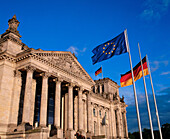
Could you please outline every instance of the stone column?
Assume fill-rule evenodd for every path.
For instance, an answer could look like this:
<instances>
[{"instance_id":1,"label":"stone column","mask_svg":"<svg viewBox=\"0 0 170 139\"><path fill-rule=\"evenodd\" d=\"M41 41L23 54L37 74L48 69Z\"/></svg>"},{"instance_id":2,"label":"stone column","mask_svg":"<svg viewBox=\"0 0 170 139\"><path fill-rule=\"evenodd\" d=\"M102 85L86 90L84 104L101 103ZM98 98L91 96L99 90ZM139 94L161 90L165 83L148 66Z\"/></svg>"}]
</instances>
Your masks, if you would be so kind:
<instances>
[{"instance_id":1,"label":"stone column","mask_svg":"<svg viewBox=\"0 0 170 139\"><path fill-rule=\"evenodd\" d=\"M94 105L91 101L91 125L92 123L91 130L94 135L94 114L93 113Z\"/></svg>"},{"instance_id":2,"label":"stone column","mask_svg":"<svg viewBox=\"0 0 170 139\"><path fill-rule=\"evenodd\" d=\"M64 100L64 130L66 131L68 128L68 93L65 93Z\"/></svg>"},{"instance_id":3,"label":"stone column","mask_svg":"<svg viewBox=\"0 0 170 139\"><path fill-rule=\"evenodd\" d=\"M61 99L61 79L58 78L56 82L55 95L55 102L54 117L54 124L57 129L57 137L59 138L63 138L63 131L60 124L60 112L61 104L60 106L61 102L60 103Z\"/></svg>"},{"instance_id":4,"label":"stone column","mask_svg":"<svg viewBox=\"0 0 170 139\"><path fill-rule=\"evenodd\" d=\"M82 103L85 103L83 104L84 106L84 131L86 134L87 130L87 101L86 100Z\"/></svg>"},{"instance_id":5,"label":"stone column","mask_svg":"<svg viewBox=\"0 0 170 139\"><path fill-rule=\"evenodd\" d=\"M125 127L124 125L125 130L125 134L126 136L124 137L128 138L128 129L127 125L126 112L123 113L124 119L124 123Z\"/></svg>"},{"instance_id":6,"label":"stone column","mask_svg":"<svg viewBox=\"0 0 170 139\"><path fill-rule=\"evenodd\" d=\"M116 126L117 130L117 137L121 137L121 132L120 119L119 109L116 110L117 120L117 128Z\"/></svg>"},{"instance_id":7,"label":"stone column","mask_svg":"<svg viewBox=\"0 0 170 139\"><path fill-rule=\"evenodd\" d=\"M116 129L116 124L115 111L112 106L111 109L111 118L112 122L111 120L112 125L111 123L112 132L112 136L116 138L117 135L116 132L117 134Z\"/></svg>"},{"instance_id":8,"label":"stone column","mask_svg":"<svg viewBox=\"0 0 170 139\"><path fill-rule=\"evenodd\" d=\"M88 123L87 131L88 130L87 132L90 133L92 132L92 123L93 125L92 118L92 113L93 115L92 110L93 112L91 104L90 92L87 96L87 115L88 119L87 117Z\"/></svg>"},{"instance_id":9,"label":"stone column","mask_svg":"<svg viewBox=\"0 0 170 139\"><path fill-rule=\"evenodd\" d=\"M66 137L70 139L74 139L73 123L73 85L74 84L70 83L68 89L68 116L67 114L68 118L67 116L68 123L67 136Z\"/></svg>"},{"instance_id":10,"label":"stone column","mask_svg":"<svg viewBox=\"0 0 170 139\"><path fill-rule=\"evenodd\" d=\"M56 83L55 94L55 105L54 116L55 114L54 120L54 124L56 128L60 128L60 109L61 105L60 107L61 102L60 104L61 96L61 80L57 79Z\"/></svg>"},{"instance_id":11,"label":"stone column","mask_svg":"<svg viewBox=\"0 0 170 139\"><path fill-rule=\"evenodd\" d=\"M35 101L36 87L36 80L34 79L32 79L32 92L31 99L30 104L31 102L30 106L31 104L30 111L30 124L33 125L34 119L34 113Z\"/></svg>"},{"instance_id":12,"label":"stone column","mask_svg":"<svg viewBox=\"0 0 170 139\"><path fill-rule=\"evenodd\" d=\"M121 110L119 110L120 122L120 137L124 137L123 126L123 121L122 114Z\"/></svg>"},{"instance_id":13,"label":"stone column","mask_svg":"<svg viewBox=\"0 0 170 139\"><path fill-rule=\"evenodd\" d=\"M17 124L17 120L19 107L19 103L21 88L21 82L22 84L21 77L21 72L17 70L14 72L14 84L13 91L12 102L11 106L12 106L11 112L10 116L11 115L9 124L13 124L15 127Z\"/></svg>"},{"instance_id":14,"label":"stone column","mask_svg":"<svg viewBox=\"0 0 170 139\"><path fill-rule=\"evenodd\" d=\"M32 97L31 99L32 95L32 85L33 73L35 69L36 68L34 68L30 66L29 66L25 69L27 70L26 83L25 91L24 100L23 112L22 123L29 123L31 124L30 118L30 114L31 102L30 104Z\"/></svg>"},{"instance_id":15,"label":"stone column","mask_svg":"<svg viewBox=\"0 0 170 139\"><path fill-rule=\"evenodd\" d=\"M40 126L45 127L46 127L47 121L47 108L48 94L48 80L49 74L48 73L44 73L42 77L42 85L41 100L40 115Z\"/></svg>"},{"instance_id":16,"label":"stone column","mask_svg":"<svg viewBox=\"0 0 170 139\"><path fill-rule=\"evenodd\" d=\"M74 101L74 128L76 132L78 129L78 96L75 96Z\"/></svg>"},{"instance_id":17,"label":"stone column","mask_svg":"<svg viewBox=\"0 0 170 139\"><path fill-rule=\"evenodd\" d=\"M97 125L98 129L97 127L97 133L96 131L97 135L100 135L100 120L99 109L99 105L97 108L96 114L97 112Z\"/></svg>"},{"instance_id":18,"label":"stone column","mask_svg":"<svg viewBox=\"0 0 170 139\"><path fill-rule=\"evenodd\" d=\"M81 87L78 92L78 100L79 106L78 104L79 110L78 114L79 112L79 131L82 132L83 130L83 107L82 94L83 91Z\"/></svg>"},{"instance_id":19,"label":"stone column","mask_svg":"<svg viewBox=\"0 0 170 139\"><path fill-rule=\"evenodd\" d=\"M112 133L111 128L112 130L111 126L112 122L110 121L112 120L111 115L111 109L109 109L108 112L108 129L109 133L108 131L109 134L108 134L110 138L112 135Z\"/></svg>"}]
</instances>

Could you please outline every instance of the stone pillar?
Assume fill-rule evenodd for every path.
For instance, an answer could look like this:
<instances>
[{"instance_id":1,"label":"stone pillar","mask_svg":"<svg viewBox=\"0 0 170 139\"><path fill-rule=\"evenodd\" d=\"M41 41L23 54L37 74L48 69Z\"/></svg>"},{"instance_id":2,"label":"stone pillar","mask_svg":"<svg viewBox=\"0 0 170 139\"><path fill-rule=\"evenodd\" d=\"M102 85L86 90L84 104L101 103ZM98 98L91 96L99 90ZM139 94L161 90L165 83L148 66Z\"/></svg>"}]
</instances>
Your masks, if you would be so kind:
<instances>
[{"instance_id":1,"label":"stone pillar","mask_svg":"<svg viewBox=\"0 0 170 139\"><path fill-rule=\"evenodd\" d=\"M122 114L121 110L119 110L120 122L120 137L124 137L123 126L123 121Z\"/></svg>"},{"instance_id":2,"label":"stone pillar","mask_svg":"<svg viewBox=\"0 0 170 139\"><path fill-rule=\"evenodd\" d=\"M91 114L91 125L92 123L91 130L94 135L94 127L95 129L94 124L94 116L93 112L94 106L92 102L91 103L91 112L90 110Z\"/></svg>"},{"instance_id":3,"label":"stone pillar","mask_svg":"<svg viewBox=\"0 0 170 139\"><path fill-rule=\"evenodd\" d=\"M98 88L97 90L98 86L96 84L95 87L95 93L98 93Z\"/></svg>"},{"instance_id":4,"label":"stone pillar","mask_svg":"<svg viewBox=\"0 0 170 139\"><path fill-rule=\"evenodd\" d=\"M96 114L97 112L97 131L96 129L97 133L96 131L97 135L100 135L100 120L99 109L99 105L97 108Z\"/></svg>"},{"instance_id":5,"label":"stone pillar","mask_svg":"<svg viewBox=\"0 0 170 139\"><path fill-rule=\"evenodd\" d=\"M84 131L86 134L87 130L87 101L86 100L82 103L84 103Z\"/></svg>"},{"instance_id":6,"label":"stone pillar","mask_svg":"<svg viewBox=\"0 0 170 139\"><path fill-rule=\"evenodd\" d=\"M27 70L26 83L25 91L24 100L23 112L22 123L29 123L31 124L30 118L30 114L31 110L30 111L31 106L31 102L30 104L32 97L31 99L32 95L32 85L33 73L35 69L36 68L34 68L30 66L29 66L25 69Z\"/></svg>"},{"instance_id":7,"label":"stone pillar","mask_svg":"<svg viewBox=\"0 0 170 139\"><path fill-rule=\"evenodd\" d=\"M112 106L111 108L111 123L112 133L112 137L115 137L115 139L117 135L116 132L116 124L115 111Z\"/></svg>"},{"instance_id":8,"label":"stone pillar","mask_svg":"<svg viewBox=\"0 0 170 139\"><path fill-rule=\"evenodd\" d=\"M116 110L117 120L117 128L116 126L117 130L117 137L121 137L121 132L120 119L119 109Z\"/></svg>"},{"instance_id":9,"label":"stone pillar","mask_svg":"<svg viewBox=\"0 0 170 139\"><path fill-rule=\"evenodd\" d=\"M74 139L73 123L73 85L71 82L68 88L68 116L67 114L68 118L67 116L68 124L67 134L66 137L70 139Z\"/></svg>"},{"instance_id":10,"label":"stone pillar","mask_svg":"<svg viewBox=\"0 0 170 139\"><path fill-rule=\"evenodd\" d=\"M64 96L62 96L62 101L61 99L62 103L61 106L62 104L61 109L61 127L64 131Z\"/></svg>"},{"instance_id":11,"label":"stone pillar","mask_svg":"<svg viewBox=\"0 0 170 139\"><path fill-rule=\"evenodd\" d=\"M44 73L42 77L42 85L41 100L40 115L40 126L45 127L46 127L47 121L47 108L48 94L48 80L49 74L48 73Z\"/></svg>"},{"instance_id":12,"label":"stone pillar","mask_svg":"<svg viewBox=\"0 0 170 139\"><path fill-rule=\"evenodd\" d=\"M115 135L114 133L113 136L118 137L118 126L117 125L118 121L116 117L117 117L117 110L114 110L113 113L115 115L113 115L115 123L114 126L115 126L115 130L112 131L115 131Z\"/></svg>"},{"instance_id":13,"label":"stone pillar","mask_svg":"<svg viewBox=\"0 0 170 139\"><path fill-rule=\"evenodd\" d=\"M78 129L78 96L75 96L74 101L74 130L77 131Z\"/></svg>"},{"instance_id":14,"label":"stone pillar","mask_svg":"<svg viewBox=\"0 0 170 139\"><path fill-rule=\"evenodd\" d=\"M59 80L56 81L55 96L55 105L54 116L55 114L54 120L54 124L56 128L60 128L60 109L61 105L60 107L61 102L60 104L61 96L61 81Z\"/></svg>"},{"instance_id":15,"label":"stone pillar","mask_svg":"<svg viewBox=\"0 0 170 139\"><path fill-rule=\"evenodd\" d=\"M34 119L34 114L35 100L36 86L36 80L34 79L32 79L32 92L31 99L30 104L31 102L30 106L31 104L30 111L30 124L33 125Z\"/></svg>"},{"instance_id":16,"label":"stone pillar","mask_svg":"<svg viewBox=\"0 0 170 139\"><path fill-rule=\"evenodd\" d=\"M63 131L60 124L60 112L61 104L60 106L61 102L60 103L61 99L61 80L58 78L56 82L55 95L55 102L54 117L54 124L57 129L57 138L63 138Z\"/></svg>"},{"instance_id":17,"label":"stone pillar","mask_svg":"<svg viewBox=\"0 0 170 139\"><path fill-rule=\"evenodd\" d=\"M21 79L21 72L17 70L17 71L14 72L14 84L13 91L12 102L11 106L12 106L11 112L10 116L11 115L9 124L11 124L15 126L17 126L17 120L19 107L19 103L21 88L21 82L22 84Z\"/></svg>"},{"instance_id":18,"label":"stone pillar","mask_svg":"<svg viewBox=\"0 0 170 139\"><path fill-rule=\"evenodd\" d=\"M128 138L128 129L127 125L126 112L123 113L124 119L124 123L125 127L124 125L125 131L125 137Z\"/></svg>"},{"instance_id":19,"label":"stone pillar","mask_svg":"<svg viewBox=\"0 0 170 139\"><path fill-rule=\"evenodd\" d=\"M78 92L78 98L79 106L78 104L79 109L78 114L79 112L79 131L82 132L83 130L83 107L82 94L83 91L81 87Z\"/></svg>"},{"instance_id":20,"label":"stone pillar","mask_svg":"<svg viewBox=\"0 0 170 139\"><path fill-rule=\"evenodd\" d=\"M92 132L92 124L93 124L92 120L92 116L93 112L92 114L93 109L92 111L91 101L90 94L88 94L87 97L87 115L88 119L87 117L88 122L87 125L88 123L87 132L90 133Z\"/></svg>"},{"instance_id":21,"label":"stone pillar","mask_svg":"<svg viewBox=\"0 0 170 139\"><path fill-rule=\"evenodd\" d=\"M68 93L65 93L64 100L64 130L66 131L68 128Z\"/></svg>"},{"instance_id":22,"label":"stone pillar","mask_svg":"<svg viewBox=\"0 0 170 139\"><path fill-rule=\"evenodd\" d=\"M108 114L108 129L109 133L108 131L109 134L108 134L110 138L112 135L112 133L111 128L112 130L111 126L112 122L110 121L112 120L111 116L112 118L111 113L111 109L109 109Z\"/></svg>"}]
</instances>

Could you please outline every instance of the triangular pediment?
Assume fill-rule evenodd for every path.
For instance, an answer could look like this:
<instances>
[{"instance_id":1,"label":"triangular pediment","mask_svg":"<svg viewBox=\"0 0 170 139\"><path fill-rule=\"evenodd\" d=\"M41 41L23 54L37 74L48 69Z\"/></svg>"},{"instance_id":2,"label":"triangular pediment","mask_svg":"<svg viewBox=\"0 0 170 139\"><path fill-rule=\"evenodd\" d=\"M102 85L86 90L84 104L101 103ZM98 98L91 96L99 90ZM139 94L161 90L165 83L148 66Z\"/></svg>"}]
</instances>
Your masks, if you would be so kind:
<instances>
[{"instance_id":1,"label":"triangular pediment","mask_svg":"<svg viewBox=\"0 0 170 139\"><path fill-rule=\"evenodd\" d=\"M35 54L49 62L53 64L62 70L69 73L70 74L74 75L93 84L94 84L94 81L93 80L81 65L77 60L77 59L71 52L55 51L40 51L38 52L34 52L34 54Z\"/></svg>"}]
</instances>

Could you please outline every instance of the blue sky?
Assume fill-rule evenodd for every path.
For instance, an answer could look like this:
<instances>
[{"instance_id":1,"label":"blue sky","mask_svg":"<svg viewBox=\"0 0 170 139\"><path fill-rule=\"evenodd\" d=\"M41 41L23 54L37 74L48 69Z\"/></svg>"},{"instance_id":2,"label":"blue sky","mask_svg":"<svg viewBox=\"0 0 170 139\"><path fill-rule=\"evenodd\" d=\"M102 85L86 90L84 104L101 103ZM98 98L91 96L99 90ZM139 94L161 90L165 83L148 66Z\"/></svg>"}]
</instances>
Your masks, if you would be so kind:
<instances>
[{"instance_id":1,"label":"blue sky","mask_svg":"<svg viewBox=\"0 0 170 139\"><path fill-rule=\"evenodd\" d=\"M120 74L124 73L130 70L128 55L127 53L119 56L115 56L108 60L92 65L91 57L92 55L92 49L98 45L113 38L127 28L132 58L133 67L139 62L139 57L137 43L140 42L142 57L143 57L147 54L149 58L157 101L161 124L170 123L170 57L169 59L170 51L170 34L169 36L170 28L170 0L128 0L117 1L111 0L71 0L73 1L65 0L61 1L57 0L41 0L27 1L19 0L13 1L10 0L6 1L1 1L0 16L0 34L4 33L8 26L7 22L15 13L20 23L18 30L23 37L21 38L24 43L30 47L37 49L40 48L44 50L65 51L70 51L75 53L80 63L94 80L101 78L101 75L95 77L94 73L102 64L104 77L108 77L115 81L120 85ZM120 88L120 95L125 95L125 102L129 105L127 109L127 117L129 132L138 131L137 119L132 85L128 87ZM149 124L143 84L143 80L139 79L136 83L140 112L142 128L149 128ZM151 88L148 75L146 77L147 85L150 103L154 129L157 129L157 124Z\"/></svg>"}]
</instances>

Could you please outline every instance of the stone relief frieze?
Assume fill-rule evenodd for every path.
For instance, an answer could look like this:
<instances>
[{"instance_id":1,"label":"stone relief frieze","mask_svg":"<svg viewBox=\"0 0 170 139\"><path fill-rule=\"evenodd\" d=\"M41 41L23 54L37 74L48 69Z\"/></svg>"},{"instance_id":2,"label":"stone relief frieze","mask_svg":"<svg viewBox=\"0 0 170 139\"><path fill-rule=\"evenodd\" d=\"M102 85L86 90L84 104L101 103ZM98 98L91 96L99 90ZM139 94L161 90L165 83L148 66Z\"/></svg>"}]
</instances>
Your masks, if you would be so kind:
<instances>
[{"instance_id":1,"label":"stone relief frieze","mask_svg":"<svg viewBox=\"0 0 170 139\"><path fill-rule=\"evenodd\" d=\"M46 53L48 54L43 53L41 54L37 54L41 56L49 62L53 63L53 64L62 69L66 70L66 71L76 75L77 76L83 78L81 79L86 79L85 74L73 59L67 54L54 54Z\"/></svg>"}]
</instances>

